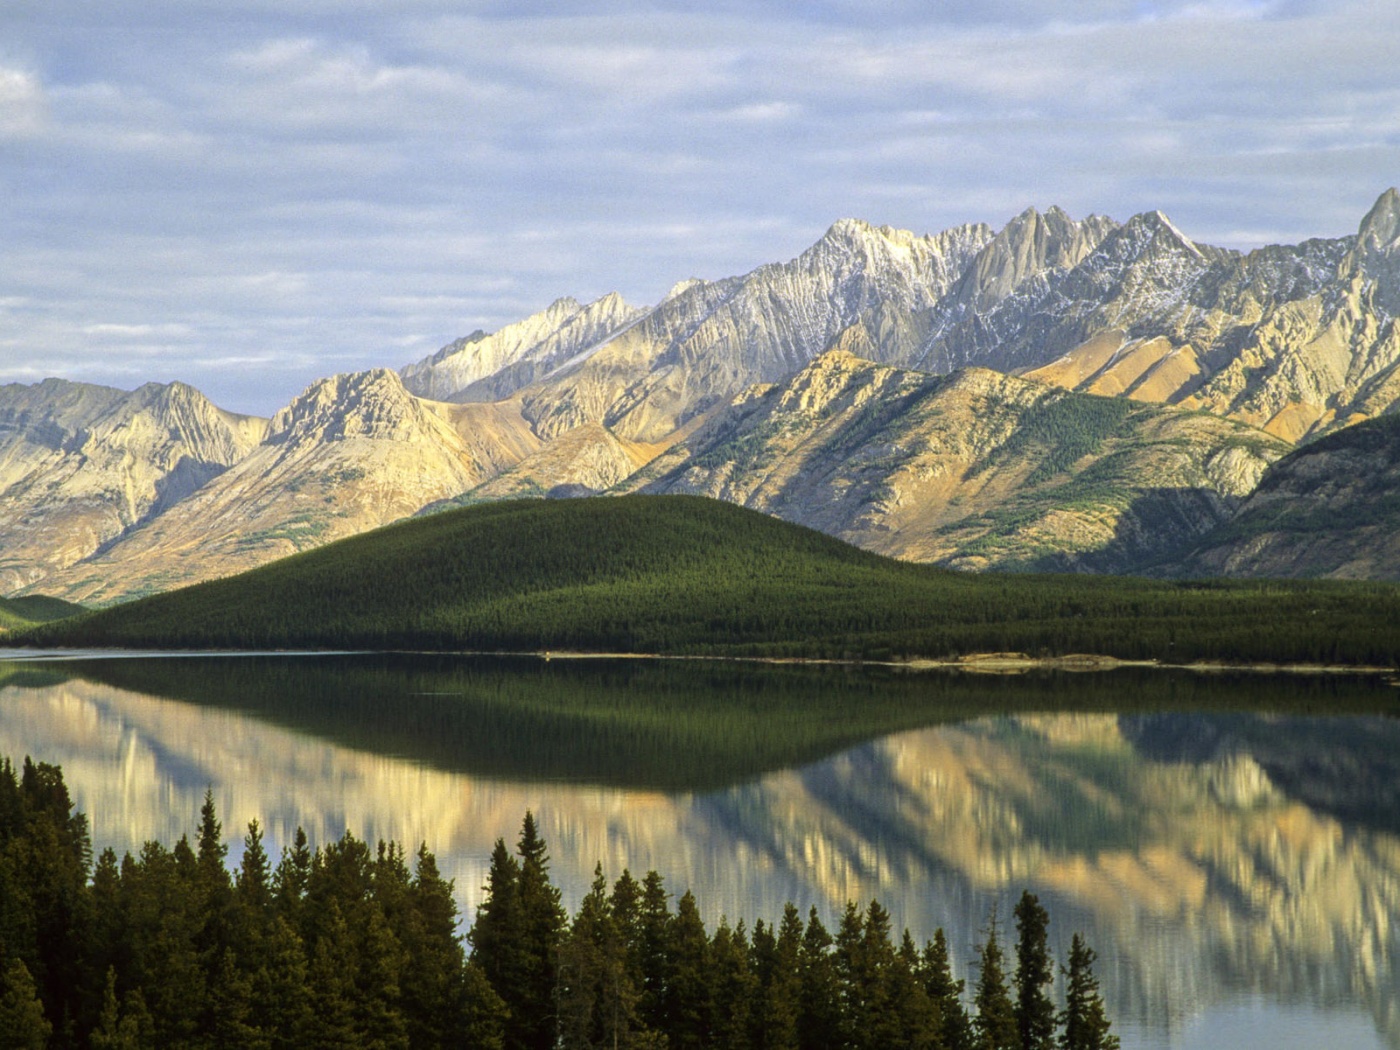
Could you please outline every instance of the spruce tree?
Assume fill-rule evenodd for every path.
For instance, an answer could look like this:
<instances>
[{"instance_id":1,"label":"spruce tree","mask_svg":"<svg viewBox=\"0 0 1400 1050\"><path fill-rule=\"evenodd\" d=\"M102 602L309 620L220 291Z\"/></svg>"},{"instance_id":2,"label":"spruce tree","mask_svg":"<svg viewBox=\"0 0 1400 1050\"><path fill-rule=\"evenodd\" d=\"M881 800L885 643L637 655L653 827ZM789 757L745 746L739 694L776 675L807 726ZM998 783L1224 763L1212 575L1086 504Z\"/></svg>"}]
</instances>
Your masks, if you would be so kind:
<instances>
[{"instance_id":1,"label":"spruce tree","mask_svg":"<svg viewBox=\"0 0 1400 1050\"><path fill-rule=\"evenodd\" d=\"M284 917L277 914L269 925L259 964L252 976L253 1023L269 1036L273 1050L294 1050L309 1043L316 1018L313 1007L309 960L302 938Z\"/></svg>"},{"instance_id":2,"label":"spruce tree","mask_svg":"<svg viewBox=\"0 0 1400 1050\"><path fill-rule=\"evenodd\" d=\"M801 987L799 960L803 931L799 912L793 902L787 902L775 937L769 929L764 942L772 941L771 960L766 962L761 973L762 989L759 1011L756 1044L763 1050L797 1050ZM756 926L754 938L756 956L759 938Z\"/></svg>"},{"instance_id":3,"label":"spruce tree","mask_svg":"<svg viewBox=\"0 0 1400 1050\"><path fill-rule=\"evenodd\" d=\"M643 881L637 921L639 942L637 951L642 978L638 1011L642 1025L649 1030L661 1030L665 1023L667 1004L667 990L671 981L671 956L670 951L672 915L669 906L669 896L661 876L654 870L649 870Z\"/></svg>"},{"instance_id":4,"label":"spruce tree","mask_svg":"<svg viewBox=\"0 0 1400 1050\"><path fill-rule=\"evenodd\" d=\"M800 1010L798 1021L799 1046L804 1050L830 1050L840 1044L840 1007L838 982L830 950L834 940L819 918L816 908L811 907L799 950Z\"/></svg>"},{"instance_id":5,"label":"spruce tree","mask_svg":"<svg viewBox=\"0 0 1400 1050\"><path fill-rule=\"evenodd\" d=\"M276 913L286 919L300 934L305 893L312 862L312 855L304 829L299 826L296 830L292 847L284 850L272 880L272 892Z\"/></svg>"},{"instance_id":6,"label":"spruce tree","mask_svg":"<svg viewBox=\"0 0 1400 1050\"><path fill-rule=\"evenodd\" d=\"M308 971L308 990L313 1015L308 1025L309 1039L306 1045L316 1050L352 1050L361 1046L361 1033L357 1026L357 952L351 933L342 915L337 901L331 900L328 904L322 931L314 946Z\"/></svg>"},{"instance_id":7,"label":"spruce tree","mask_svg":"<svg viewBox=\"0 0 1400 1050\"><path fill-rule=\"evenodd\" d=\"M1014 980L1016 997L1015 1012L1022 1050L1053 1050L1056 1030L1056 1010L1047 990L1053 984L1054 968L1047 944L1048 915L1034 894L1025 890L1014 911L1018 935L1016 951L1017 967Z\"/></svg>"},{"instance_id":8,"label":"spruce tree","mask_svg":"<svg viewBox=\"0 0 1400 1050\"><path fill-rule=\"evenodd\" d=\"M865 1022L862 981L864 937L864 924L862 912L853 901L848 901L835 935L832 965L835 980L837 1033L839 1044L844 1047L854 1047L859 1045L862 1028Z\"/></svg>"},{"instance_id":9,"label":"spruce tree","mask_svg":"<svg viewBox=\"0 0 1400 1050\"><path fill-rule=\"evenodd\" d=\"M962 1001L964 982L953 978L945 931L940 927L935 932L933 940L927 944L923 952L922 969L925 990L935 1011L939 1044L947 1050L972 1050L974 1040L971 1022Z\"/></svg>"},{"instance_id":10,"label":"spruce tree","mask_svg":"<svg viewBox=\"0 0 1400 1050\"><path fill-rule=\"evenodd\" d=\"M998 939L996 911L993 907L989 920L987 939L979 949L979 973L973 999L976 1015L973 1025L977 1050L1019 1050L1020 1042L1015 1012L1006 981L1004 956Z\"/></svg>"},{"instance_id":11,"label":"spruce tree","mask_svg":"<svg viewBox=\"0 0 1400 1050\"><path fill-rule=\"evenodd\" d=\"M457 927L458 912L453 893L453 882L440 876L434 856L423 843L418 852L414 875L409 895L410 914L405 925L406 966L402 988L404 1011L409 1024L410 1045L415 1049L451 1045L464 1013L463 985L465 958Z\"/></svg>"},{"instance_id":12,"label":"spruce tree","mask_svg":"<svg viewBox=\"0 0 1400 1050\"><path fill-rule=\"evenodd\" d=\"M472 960L467 963L463 973L463 1017L459 1031L460 1045L478 1050L504 1050L504 1029L508 1014L507 1006L495 990L479 964Z\"/></svg>"},{"instance_id":13,"label":"spruce tree","mask_svg":"<svg viewBox=\"0 0 1400 1050\"><path fill-rule=\"evenodd\" d=\"M1059 1044L1062 1050L1118 1050L1120 1044L1117 1037L1111 1033L1111 1028L1093 969L1096 954L1076 932L1072 939L1068 966L1064 971L1066 978L1066 1008L1061 1017L1062 1031Z\"/></svg>"},{"instance_id":14,"label":"spruce tree","mask_svg":"<svg viewBox=\"0 0 1400 1050\"><path fill-rule=\"evenodd\" d=\"M708 1045L712 1003L709 967L709 941L693 893L687 891L678 902L675 916L669 926L670 940L668 951L669 982L665 990L664 1029L674 1050L697 1050Z\"/></svg>"},{"instance_id":15,"label":"spruce tree","mask_svg":"<svg viewBox=\"0 0 1400 1050\"><path fill-rule=\"evenodd\" d=\"M3 986L0 990L0 1050L46 1050L53 1027L47 1017L35 983L29 969L22 961L14 959L3 973Z\"/></svg>"},{"instance_id":16,"label":"spruce tree","mask_svg":"<svg viewBox=\"0 0 1400 1050\"><path fill-rule=\"evenodd\" d=\"M498 994L507 991L518 976L518 965L515 960L521 939L518 902L519 864L508 850L503 839L498 838L491 854L483 898L478 907L474 923L469 933L473 960Z\"/></svg>"},{"instance_id":17,"label":"spruce tree","mask_svg":"<svg viewBox=\"0 0 1400 1050\"><path fill-rule=\"evenodd\" d=\"M758 988L755 976L750 968L748 937L743 923L732 929L722 917L710 945L710 1040L713 1045L741 1049L750 1045L751 1031Z\"/></svg>"},{"instance_id":18,"label":"spruce tree","mask_svg":"<svg viewBox=\"0 0 1400 1050\"><path fill-rule=\"evenodd\" d=\"M539 833L532 813L526 812L517 848L520 860L517 892L522 954L519 986L508 1029L508 1045L517 1045L524 1050L550 1050L554 1043L556 1022L554 1004L558 947L567 916L560 903L560 892L550 881L548 848Z\"/></svg>"},{"instance_id":19,"label":"spruce tree","mask_svg":"<svg viewBox=\"0 0 1400 1050\"><path fill-rule=\"evenodd\" d=\"M119 1001L117 993L117 981L115 969L108 967L101 1009L96 1024L90 1035L91 1050L145 1050L154 1045L154 1028L143 997L139 991L130 992Z\"/></svg>"},{"instance_id":20,"label":"spruce tree","mask_svg":"<svg viewBox=\"0 0 1400 1050\"><path fill-rule=\"evenodd\" d=\"M921 979L921 957L907 928L903 934L890 976L890 992L893 1012L897 1023L895 1043L911 1050L939 1050L939 1016L937 1008L930 999Z\"/></svg>"}]
</instances>

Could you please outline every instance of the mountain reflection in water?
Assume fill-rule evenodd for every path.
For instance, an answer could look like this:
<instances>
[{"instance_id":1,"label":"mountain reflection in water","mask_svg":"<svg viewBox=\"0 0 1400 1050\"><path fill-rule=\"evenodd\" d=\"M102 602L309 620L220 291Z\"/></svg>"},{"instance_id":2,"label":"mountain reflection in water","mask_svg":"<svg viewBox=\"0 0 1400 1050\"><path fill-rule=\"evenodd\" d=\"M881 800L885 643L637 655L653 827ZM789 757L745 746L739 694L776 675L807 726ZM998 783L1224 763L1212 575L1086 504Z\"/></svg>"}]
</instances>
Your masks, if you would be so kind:
<instances>
[{"instance_id":1,"label":"mountain reflection in water","mask_svg":"<svg viewBox=\"0 0 1400 1050\"><path fill-rule=\"evenodd\" d=\"M711 916L776 919L785 901L816 905L830 921L847 900L878 898L921 939L942 925L964 964L995 902L1004 916L1023 887L1042 895L1060 956L1078 929L1101 951L1099 973L1128 1045L1174 1045L1204 1024L1240 1017L1240 1007L1304 1009L1319 1033L1357 1031L1357 1012L1368 1014L1384 1045L1400 1047L1396 953L1400 924L1400 729L1396 690L1374 679L1128 674L1004 678L631 662L454 661L446 658L326 657L132 660L0 665L0 753L61 763L77 805L89 814L97 845L135 851L151 837L171 843L194 828L205 788L212 786L235 860L248 819L262 822L274 856L299 825L319 844L342 834L429 844L471 915L495 838L513 841L526 808L538 814L567 903L575 905L600 860L608 874L657 868L676 893L692 887Z\"/></svg>"}]
</instances>

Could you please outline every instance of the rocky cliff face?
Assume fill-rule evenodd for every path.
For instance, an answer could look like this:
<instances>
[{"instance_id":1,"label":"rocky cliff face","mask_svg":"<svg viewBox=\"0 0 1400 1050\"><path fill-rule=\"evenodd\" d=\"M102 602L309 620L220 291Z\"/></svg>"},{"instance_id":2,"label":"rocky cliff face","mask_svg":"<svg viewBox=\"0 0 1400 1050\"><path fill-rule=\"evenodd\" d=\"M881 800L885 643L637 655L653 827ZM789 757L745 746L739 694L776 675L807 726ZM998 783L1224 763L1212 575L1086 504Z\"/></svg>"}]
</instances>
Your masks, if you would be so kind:
<instances>
[{"instance_id":1,"label":"rocky cliff face","mask_svg":"<svg viewBox=\"0 0 1400 1050\"><path fill-rule=\"evenodd\" d=\"M615 292L584 307L571 298L559 299L544 311L492 334L478 331L441 349L434 355L400 370L406 388L421 397L442 401L496 401L510 396L517 390L582 356L638 318L644 311L628 306Z\"/></svg>"},{"instance_id":2,"label":"rocky cliff face","mask_svg":"<svg viewBox=\"0 0 1400 1050\"><path fill-rule=\"evenodd\" d=\"M716 282L686 282L647 315L573 365L523 392L525 412L543 438L557 435L584 422L602 422L624 439L658 443L696 416L724 402L754 382L774 381L795 371L828 347L844 328L868 319L879 360L903 361L917 348L922 334L922 315L951 287L992 232L984 226L964 226L929 238L847 219L834 225L814 246L789 263L764 266L747 275Z\"/></svg>"},{"instance_id":3,"label":"rocky cliff face","mask_svg":"<svg viewBox=\"0 0 1400 1050\"><path fill-rule=\"evenodd\" d=\"M471 489L513 457L506 451L492 467L452 424L461 417L452 407L423 401L410 395L394 372L385 369L321 379L273 418L263 442L218 477L103 550L40 581L35 589L85 602L111 601L240 571L411 515L425 504ZM515 434L518 446L530 444Z\"/></svg>"},{"instance_id":4,"label":"rocky cliff face","mask_svg":"<svg viewBox=\"0 0 1400 1050\"><path fill-rule=\"evenodd\" d=\"M267 421L220 411L197 391L183 384L148 384L132 392L53 379L33 386L12 385L0 388L0 585L7 594L76 562L178 502L240 460L264 436Z\"/></svg>"},{"instance_id":5,"label":"rocky cliff face","mask_svg":"<svg viewBox=\"0 0 1400 1050\"><path fill-rule=\"evenodd\" d=\"M785 383L753 389L685 442L664 454L633 480L647 491L696 493L726 499L840 536L856 544L894 556L964 568L1019 568L1122 571L1153 561L1225 520L1271 461L1287 452L1286 444L1252 428L1215 418L1067 392L984 369L965 369L943 377L874 364L837 349L822 356Z\"/></svg>"},{"instance_id":6,"label":"rocky cliff face","mask_svg":"<svg viewBox=\"0 0 1400 1050\"><path fill-rule=\"evenodd\" d=\"M1234 518L1206 536L1190 555L1170 568L1179 575L1330 577L1400 580L1400 417L1390 416L1341 430L1288 455L1269 469Z\"/></svg>"},{"instance_id":7,"label":"rocky cliff face","mask_svg":"<svg viewBox=\"0 0 1400 1050\"><path fill-rule=\"evenodd\" d=\"M1393 324L1400 287L1400 267L1394 235L1400 196L1390 189L1363 220L1357 236L1270 247L1243 255L1194 244L1159 213L1144 214L1109 232L1071 268L1044 268L999 301L980 300L976 312L946 302L919 362L935 370L970 363L1019 372L1073 389L1197 408L1239 419L1293 442L1382 412L1400 396L1400 341ZM1006 244L998 249L1004 258L1014 250Z\"/></svg>"}]
</instances>

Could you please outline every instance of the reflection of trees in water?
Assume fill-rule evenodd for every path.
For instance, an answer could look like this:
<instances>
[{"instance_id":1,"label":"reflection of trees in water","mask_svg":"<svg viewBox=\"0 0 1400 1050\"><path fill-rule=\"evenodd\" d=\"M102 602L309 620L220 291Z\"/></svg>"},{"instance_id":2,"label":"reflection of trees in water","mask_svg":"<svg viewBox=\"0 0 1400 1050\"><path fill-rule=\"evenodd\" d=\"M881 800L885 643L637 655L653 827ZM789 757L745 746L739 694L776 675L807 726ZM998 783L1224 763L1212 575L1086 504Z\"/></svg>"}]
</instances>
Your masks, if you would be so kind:
<instances>
[{"instance_id":1,"label":"reflection of trees in water","mask_svg":"<svg viewBox=\"0 0 1400 1050\"><path fill-rule=\"evenodd\" d=\"M1391 698L1384 688L1353 679L1242 679L1134 674L993 679L964 676L863 675L819 669L596 662L511 664L380 657L305 661L245 661L110 661L59 687L29 679L0 705L0 745L60 760L99 833L119 823L129 843L191 829L205 785L213 783L229 832L258 815L275 850L299 823L324 842L348 826L361 835L434 843L468 910L474 905L494 837L512 835L525 808L537 811L571 908L586 890L596 859L612 874L658 868L678 893L691 886L716 914L776 919L786 899L836 912L846 900L878 898L921 938L944 925L962 975L993 901L1005 910L1024 887L1040 894L1052 911L1051 946L1063 957L1072 931L1083 930L1102 953L1100 971L1116 1017L1162 1028L1189 1009L1247 990L1279 1001L1368 1005L1385 1031L1396 1032L1393 921L1400 916L1400 849L1377 808L1395 787L1400 740L1390 719L1261 715L1240 708L1376 710ZM982 710L1049 711L1060 698L1080 710L1116 712L1130 697L1143 713L1153 704L1186 707L1171 714L1024 714L901 733L850 748L851 739ZM153 695L201 699L203 708L153 699Z\"/></svg>"}]
</instances>

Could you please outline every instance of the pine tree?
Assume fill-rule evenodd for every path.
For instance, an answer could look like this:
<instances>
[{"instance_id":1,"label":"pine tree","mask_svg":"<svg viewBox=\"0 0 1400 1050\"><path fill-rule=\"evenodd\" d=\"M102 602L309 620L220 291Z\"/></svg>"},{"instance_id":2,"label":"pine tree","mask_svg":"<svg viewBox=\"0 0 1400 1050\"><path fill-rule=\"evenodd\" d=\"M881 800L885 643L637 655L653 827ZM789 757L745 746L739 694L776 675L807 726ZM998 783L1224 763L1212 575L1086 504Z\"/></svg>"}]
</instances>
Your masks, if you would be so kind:
<instances>
[{"instance_id":1,"label":"pine tree","mask_svg":"<svg viewBox=\"0 0 1400 1050\"><path fill-rule=\"evenodd\" d=\"M964 982L953 978L945 933L940 926L935 932L933 940L927 944L923 953L922 970L925 990L936 1014L938 1043L947 1050L972 1050L974 1042L971 1021L962 1002Z\"/></svg>"},{"instance_id":2,"label":"pine tree","mask_svg":"<svg viewBox=\"0 0 1400 1050\"><path fill-rule=\"evenodd\" d=\"M980 968L973 1001L976 1011L974 1026L977 1050L1019 1050L1020 1041L1014 1008L1006 983L1004 956L998 940L996 912L994 907L990 915L986 942L978 949Z\"/></svg>"},{"instance_id":3,"label":"pine tree","mask_svg":"<svg viewBox=\"0 0 1400 1050\"><path fill-rule=\"evenodd\" d=\"M483 898L478 907L474 923L469 934L472 947L471 958L502 1002L508 1023L522 968L519 958L522 937L518 898L519 864L508 850L503 839L497 839L490 860Z\"/></svg>"},{"instance_id":4,"label":"pine tree","mask_svg":"<svg viewBox=\"0 0 1400 1050\"><path fill-rule=\"evenodd\" d=\"M803 930L799 912L793 903L787 902L775 937L770 928L765 933L761 950L759 930L756 924L753 940L755 959L761 985L756 1044L762 1050L796 1050L798 1043L798 1025L801 989L799 960Z\"/></svg>"},{"instance_id":5,"label":"pine tree","mask_svg":"<svg viewBox=\"0 0 1400 1050\"><path fill-rule=\"evenodd\" d=\"M478 1050L504 1050L504 1030L509 1010L493 987L479 964L469 960L463 972L463 991L464 1013L460 1029L460 1045Z\"/></svg>"},{"instance_id":6,"label":"pine tree","mask_svg":"<svg viewBox=\"0 0 1400 1050\"><path fill-rule=\"evenodd\" d=\"M53 1027L45 1014L44 1005L39 998L38 990L27 966L16 958L3 973L3 987L0 991L0 1050L46 1050Z\"/></svg>"},{"instance_id":7,"label":"pine tree","mask_svg":"<svg viewBox=\"0 0 1400 1050\"><path fill-rule=\"evenodd\" d=\"M920 977L921 959L912 937L906 928L890 975L890 995L897 1026L894 1043L910 1050L936 1050L942 1045L939 1041L939 1017L937 1008L930 999Z\"/></svg>"},{"instance_id":8,"label":"pine tree","mask_svg":"<svg viewBox=\"0 0 1400 1050\"><path fill-rule=\"evenodd\" d=\"M866 910L860 945L858 983L861 1022L856 1044L870 1049L899 1045L901 1022L899 1005L894 988L897 959L891 940L891 922L888 912L873 898Z\"/></svg>"},{"instance_id":9,"label":"pine tree","mask_svg":"<svg viewBox=\"0 0 1400 1050\"><path fill-rule=\"evenodd\" d=\"M1016 996L1015 1011L1022 1050L1053 1050L1056 1030L1056 1009L1047 992L1054 979L1054 967L1047 945L1048 915L1034 894L1025 890L1014 911L1018 934L1016 951L1017 967L1014 980Z\"/></svg>"},{"instance_id":10,"label":"pine tree","mask_svg":"<svg viewBox=\"0 0 1400 1050\"><path fill-rule=\"evenodd\" d=\"M1111 1033L1111 1028L1093 969L1096 954L1076 932L1072 939L1068 967L1064 971L1067 979L1066 990L1066 1009L1061 1016L1062 1032L1059 1045L1064 1050L1118 1050L1120 1044L1117 1037Z\"/></svg>"},{"instance_id":11,"label":"pine tree","mask_svg":"<svg viewBox=\"0 0 1400 1050\"><path fill-rule=\"evenodd\" d=\"M423 844L418 851L414 876L409 895L410 914L405 926L406 966L402 988L404 1012L409 1024L410 1045L416 1049L450 1045L463 1017L464 950L456 929L458 914L451 880L444 880L439 874L434 855Z\"/></svg>"},{"instance_id":12,"label":"pine tree","mask_svg":"<svg viewBox=\"0 0 1400 1050\"><path fill-rule=\"evenodd\" d=\"M328 902L323 932L315 943L308 972L308 988L314 1017L307 1027L311 1037L306 1045L316 1050L352 1050L362 1045L357 1025L357 969L356 947L336 901Z\"/></svg>"},{"instance_id":13,"label":"pine tree","mask_svg":"<svg viewBox=\"0 0 1400 1050\"><path fill-rule=\"evenodd\" d=\"M712 1004L709 974L709 943L694 895L688 890L678 902L675 916L670 924L669 965L669 982L666 991L665 1019L663 1027L674 1050L698 1050L708 1044Z\"/></svg>"},{"instance_id":14,"label":"pine tree","mask_svg":"<svg viewBox=\"0 0 1400 1050\"><path fill-rule=\"evenodd\" d=\"M312 856L304 828L298 827L295 834L292 847L284 850L272 880L272 893L276 913L286 919L300 934L305 893L311 870Z\"/></svg>"},{"instance_id":15,"label":"pine tree","mask_svg":"<svg viewBox=\"0 0 1400 1050\"><path fill-rule=\"evenodd\" d=\"M749 943L743 922L732 930L722 918L710 945L710 1039L713 1045L741 1049L750 1045L751 1028L758 983L749 967Z\"/></svg>"},{"instance_id":16,"label":"pine tree","mask_svg":"<svg viewBox=\"0 0 1400 1050\"><path fill-rule=\"evenodd\" d=\"M401 975L405 965L404 952L376 901L367 910L363 929L351 932L355 953L355 1026L361 1046L374 1050L408 1050L409 1042L406 1022L401 1007Z\"/></svg>"},{"instance_id":17,"label":"pine tree","mask_svg":"<svg viewBox=\"0 0 1400 1050\"><path fill-rule=\"evenodd\" d=\"M859 979L863 926L863 915L854 901L848 901L833 938L832 967L836 982L838 1031L839 1044L844 1047L855 1047L862 1021Z\"/></svg>"},{"instance_id":18,"label":"pine tree","mask_svg":"<svg viewBox=\"0 0 1400 1050\"><path fill-rule=\"evenodd\" d=\"M145 1050L154 1045L154 1031L152 1022L144 1000L139 991L131 992L118 1003L117 982L115 970L108 967L102 1005L96 1026L89 1037L92 1050Z\"/></svg>"},{"instance_id":19,"label":"pine tree","mask_svg":"<svg viewBox=\"0 0 1400 1050\"><path fill-rule=\"evenodd\" d=\"M235 895L239 905L248 916L262 917L270 906L271 896L271 871L268 857L263 845L263 832L257 819L253 818L248 825L248 831L244 839L244 850L235 884Z\"/></svg>"},{"instance_id":20,"label":"pine tree","mask_svg":"<svg viewBox=\"0 0 1400 1050\"><path fill-rule=\"evenodd\" d=\"M271 1041L252 1019L252 981L239 969L232 950L225 950L209 981L209 1012L210 1016L208 1045L214 1050L270 1050Z\"/></svg>"},{"instance_id":21,"label":"pine tree","mask_svg":"<svg viewBox=\"0 0 1400 1050\"><path fill-rule=\"evenodd\" d=\"M638 913L638 963L642 976L638 1013L643 1027L652 1030L661 1030L665 1022L672 966L670 951L672 915L669 908L669 898L662 877L652 869L644 878Z\"/></svg>"},{"instance_id":22,"label":"pine tree","mask_svg":"<svg viewBox=\"0 0 1400 1050\"><path fill-rule=\"evenodd\" d=\"M553 1046L555 1025L553 997L556 977L557 951L566 920L566 914L560 903L560 891L552 885L549 876L549 858L546 845L539 833L532 813L526 812L517 848L520 864L518 897L526 960L520 1014L513 1018L513 1024L519 1024L523 1046L532 1050L548 1050Z\"/></svg>"},{"instance_id":23,"label":"pine tree","mask_svg":"<svg viewBox=\"0 0 1400 1050\"><path fill-rule=\"evenodd\" d=\"M553 1045L556 1026L554 999L558 947L565 918L558 891L549 881L548 854L531 813L526 813L517 847L518 861L509 855L502 840L498 840L492 856L483 903L479 906L476 924L472 931L473 957L506 1006L505 1039L507 1050L546 1050Z\"/></svg>"},{"instance_id":24,"label":"pine tree","mask_svg":"<svg viewBox=\"0 0 1400 1050\"><path fill-rule=\"evenodd\" d=\"M798 1020L799 1046L804 1050L831 1050L839 1045L841 1022L838 981L830 951L834 941L819 918L816 908L811 907L799 951L800 1010Z\"/></svg>"},{"instance_id":25,"label":"pine tree","mask_svg":"<svg viewBox=\"0 0 1400 1050\"><path fill-rule=\"evenodd\" d=\"M270 923L258 967L252 975L253 1023L269 1036L273 1050L295 1050L310 1043L314 1018L308 956L301 938L286 919L278 914Z\"/></svg>"}]
</instances>

